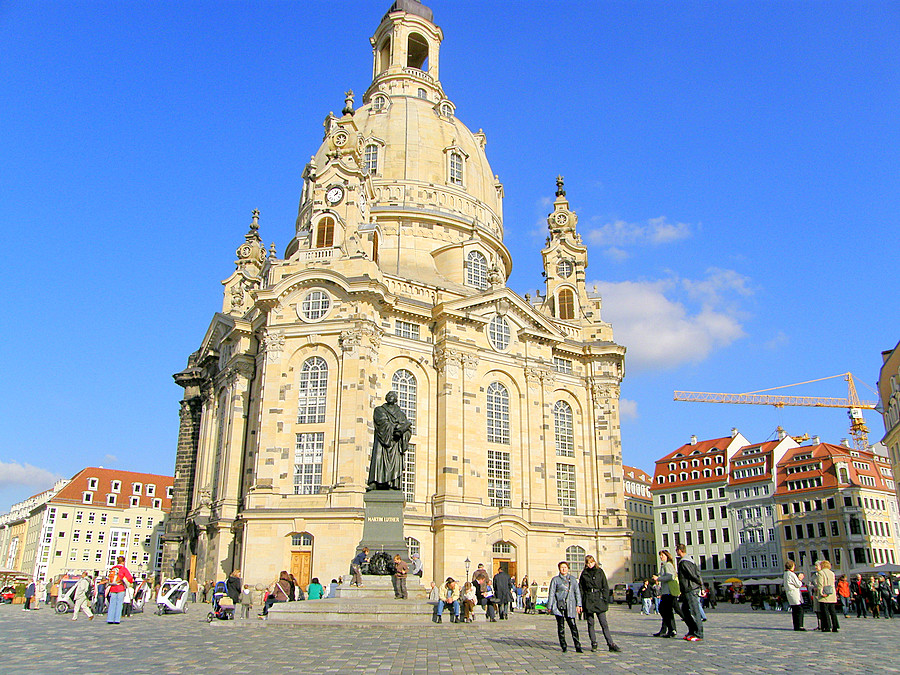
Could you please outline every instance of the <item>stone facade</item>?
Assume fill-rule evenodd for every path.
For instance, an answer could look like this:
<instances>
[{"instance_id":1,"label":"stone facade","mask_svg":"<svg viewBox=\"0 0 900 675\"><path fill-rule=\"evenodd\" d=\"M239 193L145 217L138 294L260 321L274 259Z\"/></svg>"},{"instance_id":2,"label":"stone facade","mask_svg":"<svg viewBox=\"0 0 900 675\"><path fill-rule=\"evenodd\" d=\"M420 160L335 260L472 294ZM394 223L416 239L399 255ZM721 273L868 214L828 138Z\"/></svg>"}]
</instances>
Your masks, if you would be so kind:
<instances>
[{"instance_id":1,"label":"stone facade","mask_svg":"<svg viewBox=\"0 0 900 675\"><path fill-rule=\"evenodd\" d=\"M900 475L900 343L892 349L882 352L883 363L879 374L878 387L885 433L881 441L886 448L891 461L893 475ZM894 487L896 497L900 503L900 490L895 482Z\"/></svg>"},{"instance_id":2,"label":"stone facade","mask_svg":"<svg viewBox=\"0 0 900 675\"><path fill-rule=\"evenodd\" d=\"M636 582L648 579L655 573L658 567L657 549L655 543L652 495L650 489L653 483L652 477L643 470L626 465L623 466L625 503L628 514L628 526L631 531L632 568L633 572L631 581Z\"/></svg>"},{"instance_id":3,"label":"stone facade","mask_svg":"<svg viewBox=\"0 0 900 675\"><path fill-rule=\"evenodd\" d=\"M224 283L223 307L177 381L184 386L172 516L163 563L164 574L219 580L238 567L249 583L268 583L286 568L302 582L345 575L363 529L365 483L373 433L372 410L391 389L414 426L404 477L404 525L410 552L421 555L426 579L465 575L467 559L537 580L550 579L560 559L596 555L614 582L631 580L630 543L623 495L618 387L624 375L624 348L613 341L612 328L600 318L601 299L585 287L586 253L560 177L542 256L546 289L536 297L520 296L506 286L513 260L503 243L502 186L487 162L484 132L472 133L458 118L438 79L441 32L421 3L405 0L393 5L374 34L374 78L357 110L349 91L341 116L326 117L324 143L306 167L295 232L281 259L261 242L258 211L237 251L236 270Z\"/></svg>"}]
</instances>

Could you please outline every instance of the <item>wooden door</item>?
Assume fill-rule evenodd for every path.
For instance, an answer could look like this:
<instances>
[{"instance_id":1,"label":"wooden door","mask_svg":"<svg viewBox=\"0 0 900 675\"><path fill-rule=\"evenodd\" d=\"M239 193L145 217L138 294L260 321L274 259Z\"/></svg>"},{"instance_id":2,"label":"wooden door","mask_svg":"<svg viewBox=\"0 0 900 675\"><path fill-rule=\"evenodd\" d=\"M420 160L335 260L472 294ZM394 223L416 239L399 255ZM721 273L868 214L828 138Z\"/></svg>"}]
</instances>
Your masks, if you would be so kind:
<instances>
[{"instance_id":1,"label":"wooden door","mask_svg":"<svg viewBox=\"0 0 900 675\"><path fill-rule=\"evenodd\" d=\"M517 568L515 561L504 558L493 558L493 573L495 574L502 570L507 572L511 577L515 577Z\"/></svg>"},{"instance_id":2,"label":"wooden door","mask_svg":"<svg viewBox=\"0 0 900 675\"><path fill-rule=\"evenodd\" d=\"M311 551L293 551L291 554L291 560L290 571L294 576L298 584L305 588L310 583L311 563Z\"/></svg>"}]
</instances>

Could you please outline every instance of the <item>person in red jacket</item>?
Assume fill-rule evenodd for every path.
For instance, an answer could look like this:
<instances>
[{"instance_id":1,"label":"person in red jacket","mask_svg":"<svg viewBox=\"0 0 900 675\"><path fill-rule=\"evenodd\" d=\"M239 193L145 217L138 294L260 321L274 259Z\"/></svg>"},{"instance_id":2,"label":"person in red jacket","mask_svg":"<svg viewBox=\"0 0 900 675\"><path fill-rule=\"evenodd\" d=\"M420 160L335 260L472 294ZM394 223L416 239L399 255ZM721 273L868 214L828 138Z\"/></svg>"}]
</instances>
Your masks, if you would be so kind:
<instances>
[{"instance_id":1,"label":"person in red jacket","mask_svg":"<svg viewBox=\"0 0 900 675\"><path fill-rule=\"evenodd\" d=\"M131 574L125 566L125 556L118 556L117 560L117 564L110 568L107 587L108 601L107 624L119 624L121 619L124 597L126 588L126 584L133 585L134 580Z\"/></svg>"}]
</instances>

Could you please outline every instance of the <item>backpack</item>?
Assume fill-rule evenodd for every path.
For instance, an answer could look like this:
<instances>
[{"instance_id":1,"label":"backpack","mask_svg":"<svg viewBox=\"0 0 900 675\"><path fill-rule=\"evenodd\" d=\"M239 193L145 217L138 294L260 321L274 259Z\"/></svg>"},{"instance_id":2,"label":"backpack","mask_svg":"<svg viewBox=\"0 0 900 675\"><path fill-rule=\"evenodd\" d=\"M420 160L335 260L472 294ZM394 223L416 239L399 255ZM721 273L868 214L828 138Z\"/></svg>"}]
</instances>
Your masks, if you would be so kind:
<instances>
[{"instance_id":1,"label":"backpack","mask_svg":"<svg viewBox=\"0 0 900 675\"><path fill-rule=\"evenodd\" d=\"M109 586L114 586L119 584L121 577L119 567L115 566L110 569L108 576L107 582Z\"/></svg>"}]
</instances>

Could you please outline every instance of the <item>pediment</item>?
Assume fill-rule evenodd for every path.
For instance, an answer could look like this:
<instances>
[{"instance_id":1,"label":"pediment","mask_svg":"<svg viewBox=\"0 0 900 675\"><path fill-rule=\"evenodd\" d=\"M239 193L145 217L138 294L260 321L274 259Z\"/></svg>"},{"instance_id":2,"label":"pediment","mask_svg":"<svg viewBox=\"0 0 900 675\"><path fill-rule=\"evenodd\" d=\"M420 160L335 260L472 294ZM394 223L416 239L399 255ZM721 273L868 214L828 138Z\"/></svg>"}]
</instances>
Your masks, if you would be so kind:
<instances>
[{"instance_id":1,"label":"pediment","mask_svg":"<svg viewBox=\"0 0 900 675\"><path fill-rule=\"evenodd\" d=\"M217 354L222 341L235 331L248 334L252 333L252 325L248 321L217 312L214 316L201 343L199 352L201 361L207 356L211 354Z\"/></svg>"},{"instance_id":2,"label":"pediment","mask_svg":"<svg viewBox=\"0 0 900 675\"><path fill-rule=\"evenodd\" d=\"M504 287L481 294L437 305L434 309L434 319L442 315L451 315L458 319L481 324L486 324L494 314L499 312L520 326L522 331L547 340L562 342L566 337L557 327L522 298L512 291Z\"/></svg>"}]
</instances>

